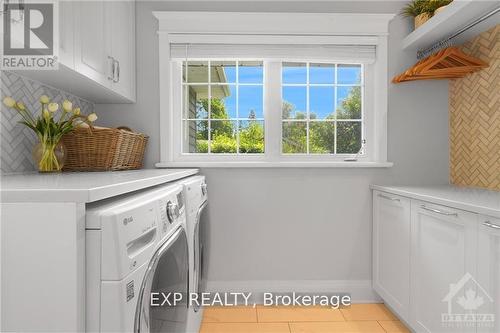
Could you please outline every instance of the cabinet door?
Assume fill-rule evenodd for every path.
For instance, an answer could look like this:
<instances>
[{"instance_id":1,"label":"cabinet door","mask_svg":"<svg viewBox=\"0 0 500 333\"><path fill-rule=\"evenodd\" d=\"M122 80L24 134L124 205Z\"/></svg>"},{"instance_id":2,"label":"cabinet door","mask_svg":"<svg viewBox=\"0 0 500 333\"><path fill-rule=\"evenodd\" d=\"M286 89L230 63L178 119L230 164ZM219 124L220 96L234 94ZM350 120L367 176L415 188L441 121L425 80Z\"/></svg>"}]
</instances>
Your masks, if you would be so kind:
<instances>
[{"instance_id":1,"label":"cabinet door","mask_svg":"<svg viewBox=\"0 0 500 333\"><path fill-rule=\"evenodd\" d=\"M59 63L69 68L74 69L74 6L74 2L68 1L60 1L58 5L59 5Z\"/></svg>"},{"instance_id":2,"label":"cabinet door","mask_svg":"<svg viewBox=\"0 0 500 333\"><path fill-rule=\"evenodd\" d=\"M115 61L115 74L112 86L112 89L119 94L131 100L135 100L135 2L130 1L116 1L110 2L111 9L108 13L107 25L109 24L108 30L110 31L111 54Z\"/></svg>"},{"instance_id":3,"label":"cabinet door","mask_svg":"<svg viewBox=\"0 0 500 333\"><path fill-rule=\"evenodd\" d=\"M411 286L410 325L418 332L475 332L475 325L459 322L449 321L449 314L462 314L471 313L458 303L463 302L466 292L471 286L473 281L469 278L475 276L477 218L475 214L429 203L411 200L411 226L412 230L411 261Z\"/></svg>"},{"instance_id":4,"label":"cabinet door","mask_svg":"<svg viewBox=\"0 0 500 333\"><path fill-rule=\"evenodd\" d=\"M106 22L106 17L110 6L108 2L100 1L80 1L74 3L77 15L74 16L76 22L75 29L75 68L77 72L104 86L109 86L111 82L111 62L109 58L111 48L108 41L109 35L108 26Z\"/></svg>"},{"instance_id":5,"label":"cabinet door","mask_svg":"<svg viewBox=\"0 0 500 333\"><path fill-rule=\"evenodd\" d=\"M410 199L383 192L374 191L373 198L373 281L374 289L391 308L402 318L407 320L409 308L410 268Z\"/></svg>"},{"instance_id":6,"label":"cabinet door","mask_svg":"<svg viewBox=\"0 0 500 333\"><path fill-rule=\"evenodd\" d=\"M482 297L483 303L477 308L478 320L478 327L477 331L483 333L493 333L500 332L500 297L500 219L484 216L479 216L478 251L478 270L477 274L478 280L477 292L479 297Z\"/></svg>"}]
</instances>

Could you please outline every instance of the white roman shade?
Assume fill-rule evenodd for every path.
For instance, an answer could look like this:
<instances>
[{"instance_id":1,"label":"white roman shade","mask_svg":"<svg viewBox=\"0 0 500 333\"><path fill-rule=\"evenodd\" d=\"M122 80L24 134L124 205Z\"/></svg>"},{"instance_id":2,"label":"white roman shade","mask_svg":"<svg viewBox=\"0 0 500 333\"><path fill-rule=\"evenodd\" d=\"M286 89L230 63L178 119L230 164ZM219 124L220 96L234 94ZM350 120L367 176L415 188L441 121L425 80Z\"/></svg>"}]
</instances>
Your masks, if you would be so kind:
<instances>
[{"instance_id":1,"label":"white roman shade","mask_svg":"<svg viewBox=\"0 0 500 333\"><path fill-rule=\"evenodd\" d=\"M334 62L351 62L368 64L375 62L376 50L375 46L318 45L254 45L240 44L236 45L226 44L171 44L171 59L175 60L188 59L216 59L227 58L250 59L274 59L312 60Z\"/></svg>"},{"instance_id":2,"label":"white roman shade","mask_svg":"<svg viewBox=\"0 0 500 333\"><path fill-rule=\"evenodd\" d=\"M279 40L274 44L269 43L263 44L244 43L244 39L236 43L205 43L201 42L197 43L175 42L170 43L170 56L172 60L191 59L208 59L212 58L217 59L231 58L246 59L281 59L336 62L342 62L370 64L375 62L376 58L376 45L355 45L357 39L353 38L353 45L346 45L349 41L346 37L342 41L343 45L335 44L322 44L320 40L315 43L307 44L307 39L314 39L301 36L300 41L292 44L285 44L286 40Z\"/></svg>"}]
</instances>

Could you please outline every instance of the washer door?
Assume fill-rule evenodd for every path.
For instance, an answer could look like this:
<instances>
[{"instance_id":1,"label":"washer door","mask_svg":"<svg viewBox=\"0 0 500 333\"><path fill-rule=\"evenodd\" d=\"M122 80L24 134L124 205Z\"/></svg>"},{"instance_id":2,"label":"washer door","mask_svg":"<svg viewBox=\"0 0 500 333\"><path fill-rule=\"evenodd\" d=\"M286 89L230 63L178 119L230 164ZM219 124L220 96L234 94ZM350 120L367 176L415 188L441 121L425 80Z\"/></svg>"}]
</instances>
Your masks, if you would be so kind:
<instances>
[{"instance_id":1,"label":"washer door","mask_svg":"<svg viewBox=\"0 0 500 333\"><path fill-rule=\"evenodd\" d=\"M170 332L174 333L185 332L187 320L188 274L188 250L186 233L183 227L179 227L172 236L167 239L154 255L148 267L140 290L135 319L135 332ZM157 293L155 298L159 297L157 304L163 301L163 295L167 296L172 293L167 299L171 303L166 303L162 306L151 306L151 293ZM174 298L173 293L182 293L182 301L173 306Z\"/></svg>"}]
</instances>

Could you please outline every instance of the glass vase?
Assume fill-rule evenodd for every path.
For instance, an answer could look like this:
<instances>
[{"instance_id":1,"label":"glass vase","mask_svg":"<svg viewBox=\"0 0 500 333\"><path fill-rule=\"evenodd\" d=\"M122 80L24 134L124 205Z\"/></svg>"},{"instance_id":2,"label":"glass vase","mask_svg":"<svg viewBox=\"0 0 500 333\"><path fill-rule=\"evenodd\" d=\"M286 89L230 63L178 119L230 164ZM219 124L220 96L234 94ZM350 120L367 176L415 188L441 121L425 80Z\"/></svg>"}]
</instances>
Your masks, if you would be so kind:
<instances>
[{"instance_id":1,"label":"glass vase","mask_svg":"<svg viewBox=\"0 0 500 333\"><path fill-rule=\"evenodd\" d=\"M41 141L34 147L32 155L39 172L60 172L63 168L66 157L66 149L64 145L61 141L54 143L50 141Z\"/></svg>"}]
</instances>

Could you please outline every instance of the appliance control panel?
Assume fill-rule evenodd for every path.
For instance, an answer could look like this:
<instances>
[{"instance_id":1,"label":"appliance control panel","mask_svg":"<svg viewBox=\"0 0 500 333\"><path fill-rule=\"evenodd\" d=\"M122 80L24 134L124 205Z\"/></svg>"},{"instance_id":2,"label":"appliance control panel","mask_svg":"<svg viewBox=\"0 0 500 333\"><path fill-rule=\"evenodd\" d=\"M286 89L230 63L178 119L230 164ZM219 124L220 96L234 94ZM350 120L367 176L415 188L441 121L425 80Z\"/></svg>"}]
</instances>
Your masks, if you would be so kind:
<instances>
[{"instance_id":1,"label":"appliance control panel","mask_svg":"<svg viewBox=\"0 0 500 333\"><path fill-rule=\"evenodd\" d=\"M159 200L160 224L160 229L161 238L168 234L171 230L175 229L179 223L183 223L185 219L185 201L183 192L181 188L167 197L166 197Z\"/></svg>"}]
</instances>

